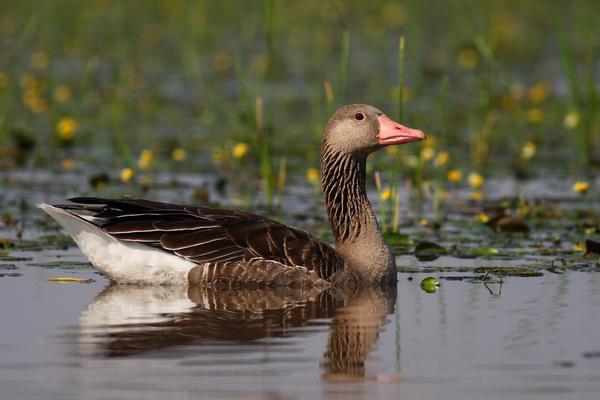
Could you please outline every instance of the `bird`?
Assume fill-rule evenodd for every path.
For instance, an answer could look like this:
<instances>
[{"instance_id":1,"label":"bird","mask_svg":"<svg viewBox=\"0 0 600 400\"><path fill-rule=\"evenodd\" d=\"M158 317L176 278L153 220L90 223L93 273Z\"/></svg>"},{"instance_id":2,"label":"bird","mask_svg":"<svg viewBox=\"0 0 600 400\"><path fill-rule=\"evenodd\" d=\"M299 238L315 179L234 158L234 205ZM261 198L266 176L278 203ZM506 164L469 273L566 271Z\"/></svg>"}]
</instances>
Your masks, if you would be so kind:
<instances>
[{"instance_id":1,"label":"bird","mask_svg":"<svg viewBox=\"0 0 600 400\"><path fill-rule=\"evenodd\" d=\"M425 133L395 122L378 109L367 104L350 104L337 109L327 123L321 149L321 181L325 204L335 243L333 247L303 230L245 211L174 204L138 199L109 199L93 197L78 197L70 199L68 204L53 205L42 203L37 205L62 226L97 270L116 283L133 284L244 287L274 287L278 286L301 287L327 287L385 285L396 281L395 259L385 241L365 188L367 156L383 147L425 140Z\"/></svg>"}]
</instances>

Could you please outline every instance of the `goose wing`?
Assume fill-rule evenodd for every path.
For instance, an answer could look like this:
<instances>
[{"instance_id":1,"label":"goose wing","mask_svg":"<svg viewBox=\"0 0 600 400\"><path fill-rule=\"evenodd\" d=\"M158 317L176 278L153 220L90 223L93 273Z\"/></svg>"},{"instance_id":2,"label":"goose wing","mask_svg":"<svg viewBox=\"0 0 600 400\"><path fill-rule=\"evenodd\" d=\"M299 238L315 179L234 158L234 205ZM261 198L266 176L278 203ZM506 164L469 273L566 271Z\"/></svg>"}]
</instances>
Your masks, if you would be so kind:
<instances>
[{"instance_id":1,"label":"goose wing","mask_svg":"<svg viewBox=\"0 0 600 400\"><path fill-rule=\"evenodd\" d=\"M103 230L120 240L140 243L178 255L198 264L211 263L246 262L257 258L280 263L287 266L303 267L310 271L315 271L320 278L327 279L343 268L344 262L342 258L333 248L306 232L280 223L271 219L241 211L188 206L143 200L131 199L116 200L90 197L81 197L68 200L74 204L57 206L79 215L87 214L89 219Z\"/></svg>"}]
</instances>

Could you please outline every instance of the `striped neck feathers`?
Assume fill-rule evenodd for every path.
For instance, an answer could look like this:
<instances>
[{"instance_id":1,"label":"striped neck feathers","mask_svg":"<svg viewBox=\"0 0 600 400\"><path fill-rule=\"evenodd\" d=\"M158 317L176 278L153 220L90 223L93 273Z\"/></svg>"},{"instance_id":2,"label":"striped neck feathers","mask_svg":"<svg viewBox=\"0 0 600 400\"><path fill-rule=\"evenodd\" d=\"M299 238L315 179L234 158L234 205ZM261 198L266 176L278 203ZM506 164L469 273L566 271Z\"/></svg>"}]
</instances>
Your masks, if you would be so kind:
<instances>
[{"instance_id":1,"label":"striped neck feathers","mask_svg":"<svg viewBox=\"0 0 600 400\"><path fill-rule=\"evenodd\" d=\"M335 238L336 244L358 238L373 214L370 204L367 198L365 187L365 179L366 157L358 160L354 155L337 151L325 142L322 149L321 169L322 175L322 184L329 221Z\"/></svg>"},{"instance_id":2,"label":"striped neck feathers","mask_svg":"<svg viewBox=\"0 0 600 400\"><path fill-rule=\"evenodd\" d=\"M322 185L330 224L335 238L336 250L344 257L347 267L358 277L362 280L370 282L377 282L394 276L395 265L394 258L384 240L374 213L367 197L365 186L366 155L355 155L342 152L325 142L322 151Z\"/></svg>"}]
</instances>

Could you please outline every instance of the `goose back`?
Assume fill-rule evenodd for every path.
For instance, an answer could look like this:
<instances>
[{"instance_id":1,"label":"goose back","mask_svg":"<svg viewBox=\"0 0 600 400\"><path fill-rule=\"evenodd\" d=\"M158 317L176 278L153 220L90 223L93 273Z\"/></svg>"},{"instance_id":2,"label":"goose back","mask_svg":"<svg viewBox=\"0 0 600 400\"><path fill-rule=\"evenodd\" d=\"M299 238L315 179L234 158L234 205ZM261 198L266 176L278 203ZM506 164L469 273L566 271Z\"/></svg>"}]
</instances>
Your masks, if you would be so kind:
<instances>
[{"instance_id":1,"label":"goose back","mask_svg":"<svg viewBox=\"0 0 600 400\"><path fill-rule=\"evenodd\" d=\"M59 206L77 214L88 214L87 218L107 233L122 241L138 243L160 249L199 264L189 272L189 283L207 284L218 281L230 284L250 284L261 285L303 283L319 284L336 279L344 269L344 260L333 248L306 232L280 223L268 218L241 211L188 206L134 199L116 200L88 197L69 199L74 204Z\"/></svg>"}]
</instances>

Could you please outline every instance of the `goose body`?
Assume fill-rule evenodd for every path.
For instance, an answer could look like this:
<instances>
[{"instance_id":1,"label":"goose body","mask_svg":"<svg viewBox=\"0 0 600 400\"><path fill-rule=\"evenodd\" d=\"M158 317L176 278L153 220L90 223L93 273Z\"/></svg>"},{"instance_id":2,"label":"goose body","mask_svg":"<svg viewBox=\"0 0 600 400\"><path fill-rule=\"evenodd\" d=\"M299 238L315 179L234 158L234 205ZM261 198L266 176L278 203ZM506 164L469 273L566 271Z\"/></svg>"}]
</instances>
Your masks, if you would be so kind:
<instances>
[{"instance_id":1,"label":"goose body","mask_svg":"<svg viewBox=\"0 0 600 400\"><path fill-rule=\"evenodd\" d=\"M40 204L41 208L55 219L70 235L96 268L114 281L122 283L178 284L277 285L324 285L326 280L333 280L336 272L343 268L344 261L331 247L305 232L257 215L239 211L187 206L141 200L114 200L95 198L74 198L71 205L59 206Z\"/></svg>"},{"instance_id":2,"label":"goose body","mask_svg":"<svg viewBox=\"0 0 600 400\"><path fill-rule=\"evenodd\" d=\"M394 280L395 262L383 238L367 197L365 187L365 162L370 153L386 145L405 143L423 139L423 133L395 123L374 107L359 104L341 107L328 122L322 152L322 182L329 219L336 242L335 249L306 232L248 212L181 205L132 199L119 200L85 197L71 199L71 204L63 205L39 204L40 208L56 220L68 233L95 267L112 280L121 283L152 284L249 286L318 286L341 285L348 282L361 285Z\"/></svg>"}]
</instances>

